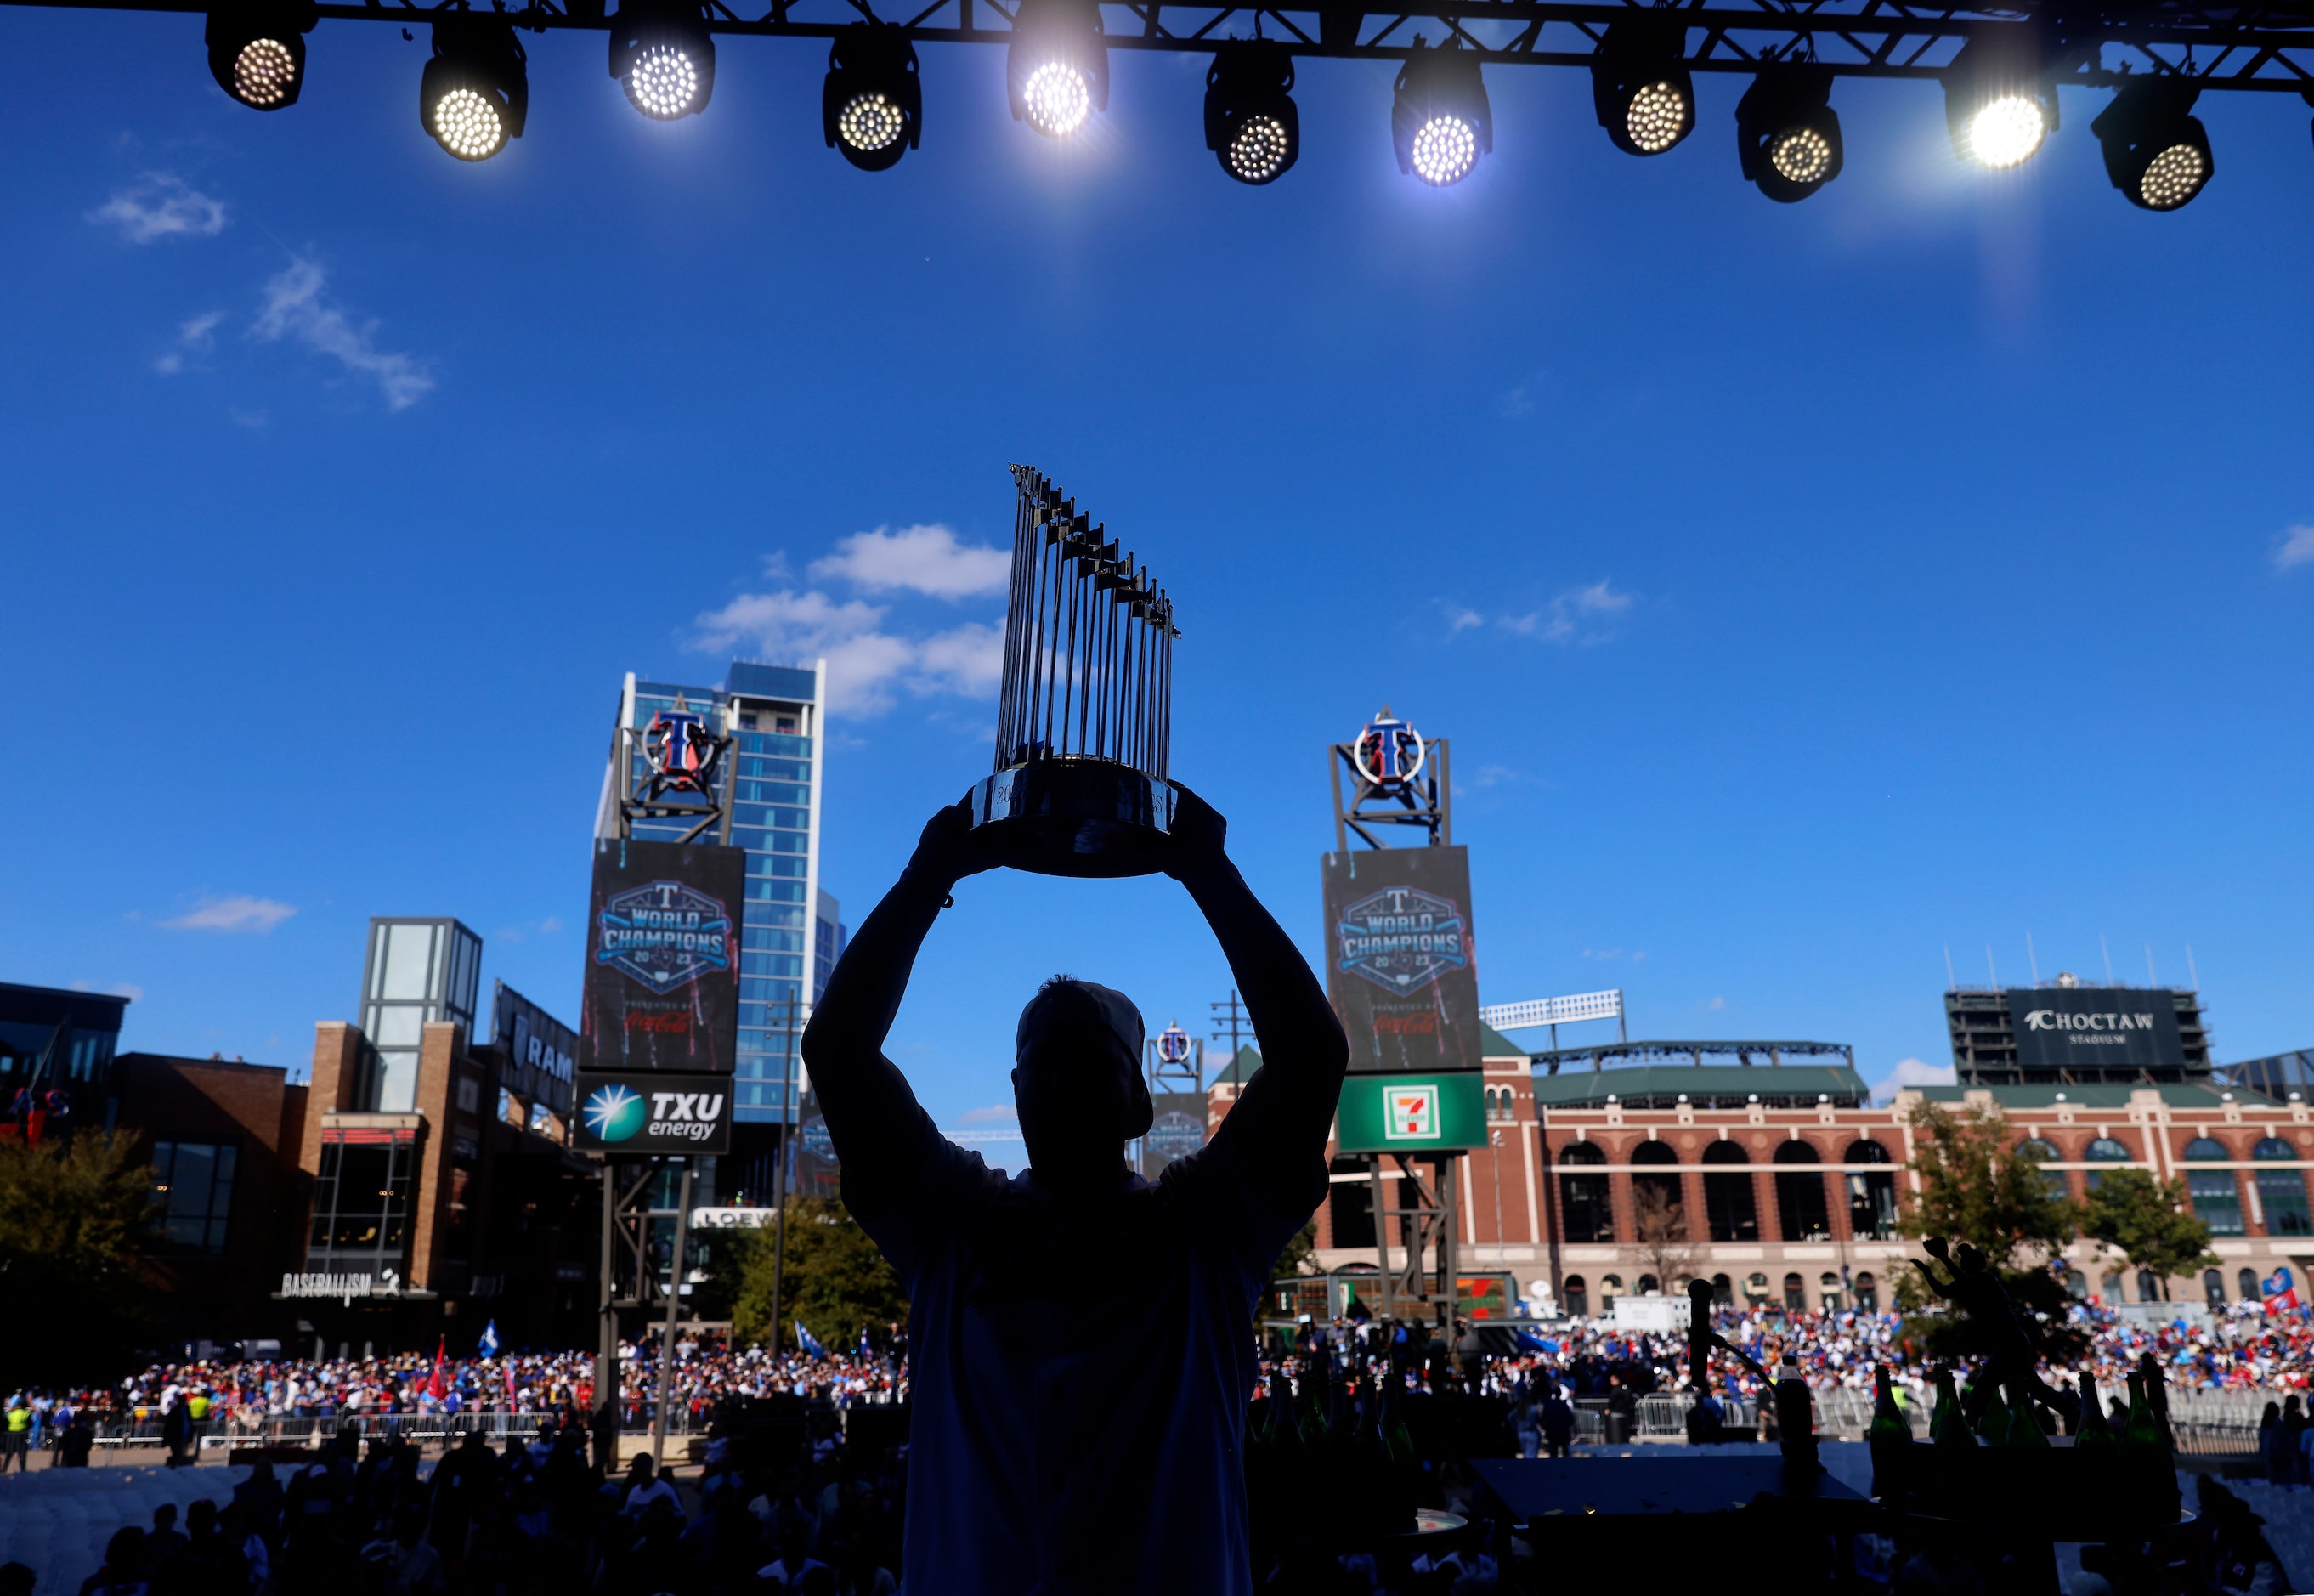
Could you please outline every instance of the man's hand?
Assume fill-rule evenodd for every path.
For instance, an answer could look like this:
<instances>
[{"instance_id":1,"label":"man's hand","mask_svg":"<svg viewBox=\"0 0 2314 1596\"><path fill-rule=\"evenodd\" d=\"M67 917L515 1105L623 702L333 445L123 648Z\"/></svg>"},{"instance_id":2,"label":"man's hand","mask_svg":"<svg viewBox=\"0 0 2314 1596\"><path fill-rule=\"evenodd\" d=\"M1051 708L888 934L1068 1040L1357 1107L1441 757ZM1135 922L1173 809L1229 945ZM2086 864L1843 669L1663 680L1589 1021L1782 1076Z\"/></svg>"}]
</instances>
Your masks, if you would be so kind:
<instances>
[{"instance_id":1,"label":"man's hand","mask_svg":"<svg viewBox=\"0 0 2314 1596\"><path fill-rule=\"evenodd\" d=\"M1227 865L1225 843L1226 820L1183 783L1170 780L1176 800L1165 852L1164 873L1185 883Z\"/></svg>"},{"instance_id":2,"label":"man's hand","mask_svg":"<svg viewBox=\"0 0 2314 1596\"><path fill-rule=\"evenodd\" d=\"M960 878L994 869L1004 862L985 833L973 824L969 799L962 799L936 812L924 826L904 877L945 895Z\"/></svg>"}]
</instances>

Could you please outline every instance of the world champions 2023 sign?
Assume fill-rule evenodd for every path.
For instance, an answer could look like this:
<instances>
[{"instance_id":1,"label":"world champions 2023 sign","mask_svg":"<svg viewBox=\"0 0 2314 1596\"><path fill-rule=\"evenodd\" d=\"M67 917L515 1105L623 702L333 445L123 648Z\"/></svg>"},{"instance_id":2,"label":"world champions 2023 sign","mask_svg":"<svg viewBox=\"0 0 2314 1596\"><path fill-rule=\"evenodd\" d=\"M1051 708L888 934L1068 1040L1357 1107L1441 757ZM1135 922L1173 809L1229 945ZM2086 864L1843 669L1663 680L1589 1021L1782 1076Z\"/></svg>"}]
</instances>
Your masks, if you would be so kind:
<instances>
[{"instance_id":1,"label":"world champions 2023 sign","mask_svg":"<svg viewBox=\"0 0 2314 1596\"><path fill-rule=\"evenodd\" d=\"M737 1038L740 921L746 854L737 848L604 839L596 844L578 1062L582 1074L645 1071L729 1074L733 1069Z\"/></svg>"},{"instance_id":2,"label":"world champions 2023 sign","mask_svg":"<svg viewBox=\"0 0 2314 1596\"><path fill-rule=\"evenodd\" d=\"M1455 845L1365 851L1324 856L1328 992L1349 1037L1351 1069L1371 1071L1478 1070L1483 1061L1466 850Z\"/></svg>"}]
</instances>

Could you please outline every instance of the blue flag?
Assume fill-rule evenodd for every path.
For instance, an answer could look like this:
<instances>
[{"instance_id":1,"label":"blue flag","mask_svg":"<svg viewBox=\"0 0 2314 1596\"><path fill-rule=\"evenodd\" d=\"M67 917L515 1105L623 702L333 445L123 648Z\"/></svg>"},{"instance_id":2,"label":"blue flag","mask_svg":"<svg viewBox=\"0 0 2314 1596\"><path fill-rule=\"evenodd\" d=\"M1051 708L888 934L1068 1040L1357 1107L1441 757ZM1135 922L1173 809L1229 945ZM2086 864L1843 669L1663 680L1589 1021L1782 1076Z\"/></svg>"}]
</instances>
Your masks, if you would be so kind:
<instances>
[{"instance_id":1,"label":"blue flag","mask_svg":"<svg viewBox=\"0 0 2314 1596\"><path fill-rule=\"evenodd\" d=\"M1556 1341L1539 1337L1523 1328L1515 1328L1514 1335L1515 1344L1520 1351L1533 1354L1554 1354L1559 1350Z\"/></svg>"},{"instance_id":2,"label":"blue flag","mask_svg":"<svg viewBox=\"0 0 2314 1596\"><path fill-rule=\"evenodd\" d=\"M826 1349L812 1335L799 1319L795 1322L795 1328L799 1346L807 1353L814 1356L825 1356Z\"/></svg>"},{"instance_id":3,"label":"blue flag","mask_svg":"<svg viewBox=\"0 0 2314 1596\"><path fill-rule=\"evenodd\" d=\"M499 1354L500 1345L493 1318L487 1325L478 1343L478 1355L483 1358L494 1358Z\"/></svg>"}]
</instances>

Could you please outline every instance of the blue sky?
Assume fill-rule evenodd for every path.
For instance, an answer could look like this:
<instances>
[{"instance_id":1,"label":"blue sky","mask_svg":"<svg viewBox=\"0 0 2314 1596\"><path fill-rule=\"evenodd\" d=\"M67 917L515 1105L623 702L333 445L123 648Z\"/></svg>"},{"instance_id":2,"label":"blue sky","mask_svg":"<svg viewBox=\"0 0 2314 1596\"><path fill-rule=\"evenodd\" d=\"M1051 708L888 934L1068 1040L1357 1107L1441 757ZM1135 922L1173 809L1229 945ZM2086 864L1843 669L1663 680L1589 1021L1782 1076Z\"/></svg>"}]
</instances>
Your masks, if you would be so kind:
<instances>
[{"instance_id":1,"label":"blue sky","mask_svg":"<svg viewBox=\"0 0 2314 1596\"><path fill-rule=\"evenodd\" d=\"M90 92L0 104L0 182L12 198L0 584L20 751L0 791L0 979L135 991L126 1045L304 1065L316 1020L352 1018L367 915L455 913L486 937L485 973L574 1013L589 826L620 674L715 681L730 655L839 660L823 869L855 922L902 862L923 816L985 772L992 722L985 630L1002 621L967 553L1010 534L1009 461L1042 466L1141 554L1178 600L1177 772L1223 809L1249 878L1312 950L1329 824L1321 752L1385 702L1453 742L1485 996L1496 1001L1621 984L1638 1034L1851 1041L1868 1078L1942 1063L1946 948L1964 981L2065 969L2181 981L2192 946L2221 1059L2314 1044L2307 689L2314 657L2313 329L2298 309L2314 236L2305 105L2283 95L2204 99L2219 175L2198 202L2167 217L2131 209L2104 181L2082 96L2030 166L1996 179L1958 166L1930 86L1843 84L1846 174L1802 206L1770 205L1736 175L1733 78L1705 77L1699 134L1654 162L1618 154L1595 126L1580 74L1495 71L1496 153L1460 188L1433 192L1394 170L1383 66L1305 63L1301 165L1263 190L1223 180L1198 136L1202 61L1118 54L1110 113L1065 149L1009 120L999 51L927 47L925 145L886 175L857 173L818 143L819 49L728 40L707 115L658 126L628 110L593 34L533 40L528 137L481 166L449 160L415 124L423 33L323 23L301 105L269 117L234 106L207 78L198 17L17 13L17 48L102 64ZM1229 977L1177 889L1004 877L969 885L930 945L893 1045L944 1123L1002 1105L1012 1014L1040 975L1066 967L1194 1025Z\"/></svg>"}]
</instances>

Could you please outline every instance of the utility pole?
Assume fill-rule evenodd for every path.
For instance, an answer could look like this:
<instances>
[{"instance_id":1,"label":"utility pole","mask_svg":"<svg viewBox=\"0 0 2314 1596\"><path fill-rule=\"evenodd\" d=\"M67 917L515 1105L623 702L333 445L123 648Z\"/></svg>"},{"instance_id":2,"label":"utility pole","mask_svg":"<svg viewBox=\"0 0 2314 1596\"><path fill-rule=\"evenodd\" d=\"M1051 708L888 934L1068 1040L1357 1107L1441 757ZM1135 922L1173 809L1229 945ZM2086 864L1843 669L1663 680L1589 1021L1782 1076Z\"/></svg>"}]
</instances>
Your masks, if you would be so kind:
<instances>
[{"instance_id":1,"label":"utility pole","mask_svg":"<svg viewBox=\"0 0 2314 1596\"><path fill-rule=\"evenodd\" d=\"M1253 1035L1249 1017L1235 990L1232 988L1226 1000L1209 1002L1214 1027L1211 1039L1216 1042L1226 1040L1230 1048L1230 1061L1225 1076L1232 1085L1242 1085L1238 1077L1238 1060L1242 1044L1241 1037L1250 1038Z\"/></svg>"}]
</instances>

